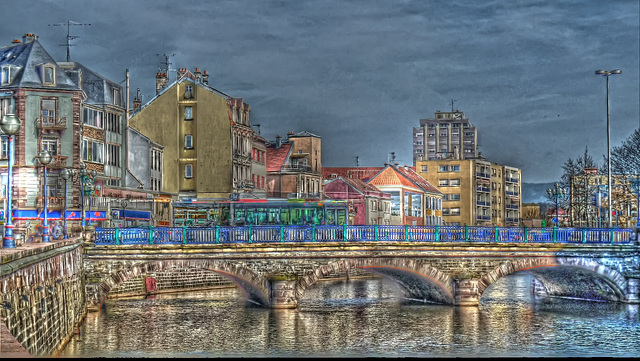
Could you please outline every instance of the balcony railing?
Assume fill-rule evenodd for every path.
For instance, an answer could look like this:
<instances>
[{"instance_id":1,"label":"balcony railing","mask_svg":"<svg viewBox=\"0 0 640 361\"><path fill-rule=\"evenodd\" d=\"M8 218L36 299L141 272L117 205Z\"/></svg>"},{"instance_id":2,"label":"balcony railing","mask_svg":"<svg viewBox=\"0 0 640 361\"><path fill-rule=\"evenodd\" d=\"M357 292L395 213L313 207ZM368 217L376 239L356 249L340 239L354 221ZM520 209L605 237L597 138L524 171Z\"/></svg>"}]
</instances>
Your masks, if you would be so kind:
<instances>
[{"instance_id":1,"label":"balcony railing","mask_svg":"<svg viewBox=\"0 0 640 361\"><path fill-rule=\"evenodd\" d=\"M519 206L517 205L512 205L514 204L510 205L509 204L505 206L507 207L505 208L510 209L519 209Z\"/></svg>"},{"instance_id":2,"label":"balcony railing","mask_svg":"<svg viewBox=\"0 0 640 361\"><path fill-rule=\"evenodd\" d=\"M478 188L477 186L477 190L483 192L490 192L490 189L487 187L483 187L479 186Z\"/></svg>"},{"instance_id":3,"label":"balcony railing","mask_svg":"<svg viewBox=\"0 0 640 361\"><path fill-rule=\"evenodd\" d=\"M57 155L53 156L51 161L47 166L47 168L63 168L67 167L67 164L68 156L64 156Z\"/></svg>"},{"instance_id":4,"label":"balcony railing","mask_svg":"<svg viewBox=\"0 0 640 361\"><path fill-rule=\"evenodd\" d=\"M490 178L490 174L489 173L477 172L477 177L486 178Z\"/></svg>"},{"instance_id":5,"label":"balcony railing","mask_svg":"<svg viewBox=\"0 0 640 361\"><path fill-rule=\"evenodd\" d=\"M289 171L305 171L309 172L312 170L311 167L312 166L304 165L299 165L291 164L293 165L288 165L284 166L284 170Z\"/></svg>"},{"instance_id":6,"label":"balcony railing","mask_svg":"<svg viewBox=\"0 0 640 361\"><path fill-rule=\"evenodd\" d=\"M37 127L40 129L67 129L67 122L66 117L52 117L46 116L48 117L41 117L37 118Z\"/></svg>"},{"instance_id":7,"label":"balcony railing","mask_svg":"<svg viewBox=\"0 0 640 361\"><path fill-rule=\"evenodd\" d=\"M518 196L519 194L518 192L512 191L506 191L506 195L514 196Z\"/></svg>"},{"instance_id":8,"label":"balcony railing","mask_svg":"<svg viewBox=\"0 0 640 361\"><path fill-rule=\"evenodd\" d=\"M64 205L64 197L53 197L49 196L51 197L47 197L47 208L56 208L63 207ZM39 208L43 208L44 206L44 198L40 196L41 197L37 197L36 207Z\"/></svg>"},{"instance_id":9,"label":"balcony railing","mask_svg":"<svg viewBox=\"0 0 640 361\"><path fill-rule=\"evenodd\" d=\"M491 217L489 216L477 215L477 219L480 220L491 220Z\"/></svg>"},{"instance_id":10,"label":"balcony railing","mask_svg":"<svg viewBox=\"0 0 640 361\"><path fill-rule=\"evenodd\" d=\"M484 206L490 206L490 202L482 201L477 201L477 205Z\"/></svg>"},{"instance_id":11,"label":"balcony railing","mask_svg":"<svg viewBox=\"0 0 640 361\"><path fill-rule=\"evenodd\" d=\"M504 179L508 182L518 183L519 181L519 179L517 178L513 178L507 177Z\"/></svg>"}]
</instances>

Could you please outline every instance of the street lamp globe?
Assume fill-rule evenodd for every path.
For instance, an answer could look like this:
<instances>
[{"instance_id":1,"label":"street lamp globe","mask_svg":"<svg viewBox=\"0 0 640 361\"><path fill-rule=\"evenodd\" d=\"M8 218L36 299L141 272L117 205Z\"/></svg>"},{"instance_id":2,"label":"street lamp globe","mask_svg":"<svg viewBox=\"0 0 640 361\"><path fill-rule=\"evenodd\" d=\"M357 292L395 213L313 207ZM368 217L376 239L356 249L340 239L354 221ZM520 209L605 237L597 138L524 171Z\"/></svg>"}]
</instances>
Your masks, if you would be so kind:
<instances>
[{"instance_id":1,"label":"street lamp globe","mask_svg":"<svg viewBox=\"0 0 640 361\"><path fill-rule=\"evenodd\" d=\"M0 124L0 128L5 134L10 136L18 133L21 128L21 121L16 115L12 114L7 114L2 117Z\"/></svg>"},{"instance_id":2,"label":"street lamp globe","mask_svg":"<svg viewBox=\"0 0 640 361\"><path fill-rule=\"evenodd\" d=\"M44 149L40 151L37 157L38 160L41 164L46 166L47 165L51 162L52 158L52 156L50 152L48 150Z\"/></svg>"},{"instance_id":3,"label":"street lamp globe","mask_svg":"<svg viewBox=\"0 0 640 361\"><path fill-rule=\"evenodd\" d=\"M60 172L60 174L61 178L66 181L67 180L71 178L73 174L72 171L66 168Z\"/></svg>"}]
</instances>

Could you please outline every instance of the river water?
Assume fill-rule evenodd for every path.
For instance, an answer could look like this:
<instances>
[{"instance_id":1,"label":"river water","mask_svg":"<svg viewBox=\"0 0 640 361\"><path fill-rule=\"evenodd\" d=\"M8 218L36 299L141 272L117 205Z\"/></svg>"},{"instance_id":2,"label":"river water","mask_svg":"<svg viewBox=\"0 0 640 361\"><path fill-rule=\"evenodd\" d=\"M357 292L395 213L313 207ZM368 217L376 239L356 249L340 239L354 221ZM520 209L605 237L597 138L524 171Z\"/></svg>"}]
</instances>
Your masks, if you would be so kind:
<instances>
[{"instance_id":1,"label":"river water","mask_svg":"<svg viewBox=\"0 0 640 361\"><path fill-rule=\"evenodd\" d=\"M394 285L385 279L356 279L319 282L307 291L297 310L273 310L249 307L245 304L243 292L235 288L159 295L152 299L143 297L107 300L100 312L88 314L77 335L68 344L60 357L292 357L297 356L320 357L366 356L409 357L469 357L610 356L617 357L640 356L640 317L638 305L631 305L535 298L530 294L529 275L516 274L501 279L486 290L478 307L460 307L406 303L401 300Z\"/></svg>"}]
</instances>

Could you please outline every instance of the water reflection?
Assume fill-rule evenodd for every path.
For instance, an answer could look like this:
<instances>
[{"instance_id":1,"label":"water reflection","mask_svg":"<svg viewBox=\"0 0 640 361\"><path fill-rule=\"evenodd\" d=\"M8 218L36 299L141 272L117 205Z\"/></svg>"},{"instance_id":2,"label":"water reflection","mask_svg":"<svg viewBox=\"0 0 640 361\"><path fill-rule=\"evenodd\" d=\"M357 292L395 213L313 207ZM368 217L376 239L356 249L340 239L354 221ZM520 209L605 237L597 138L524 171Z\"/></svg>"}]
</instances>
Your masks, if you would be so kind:
<instances>
[{"instance_id":1,"label":"water reflection","mask_svg":"<svg viewBox=\"0 0 640 361\"><path fill-rule=\"evenodd\" d=\"M243 293L237 289L228 289L159 295L154 299L132 298L107 301L100 313L89 313L81 329L81 335L71 340L61 357L196 357L241 356L450 356L455 357L504 356L631 356L639 354L640 348L636 341L640 335L638 306L553 299L537 299L531 296L528 274L517 274L500 280L486 290L478 307L459 307L403 303L394 285L383 279L358 279L320 282L308 289L296 310L272 310L246 307Z\"/></svg>"}]
</instances>

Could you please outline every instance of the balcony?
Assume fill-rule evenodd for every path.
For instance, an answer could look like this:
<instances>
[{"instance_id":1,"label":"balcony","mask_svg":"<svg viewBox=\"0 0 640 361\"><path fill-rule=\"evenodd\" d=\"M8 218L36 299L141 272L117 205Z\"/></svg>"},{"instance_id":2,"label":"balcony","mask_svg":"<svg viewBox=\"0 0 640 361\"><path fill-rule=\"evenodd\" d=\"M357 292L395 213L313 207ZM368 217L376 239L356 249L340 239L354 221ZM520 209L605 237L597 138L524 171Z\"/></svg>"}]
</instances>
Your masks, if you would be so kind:
<instances>
[{"instance_id":1,"label":"balcony","mask_svg":"<svg viewBox=\"0 0 640 361\"><path fill-rule=\"evenodd\" d=\"M476 201L477 205L482 206L488 206L486 207L490 206L490 202L482 201L477 201L477 203Z\"/></svg>"},{"instance_id":2,"label":"balcony","mask_svg":"<svg viewBox=\"0 0 640 361\"><path fill-rule=\"evenodd\" d=\"M519 206L514 204L507 204L505 207L508 209L515 209L515 210L519 209Z\"/></svg>"},{"instance_id":3,"label":"balcony","mask_svg":"<svg viewBox=\"0 0 640 361\"><path fill-rule=\"evenodd\" d=\"M490 178L490 174L489 173L477 172L477 177L484 178Z\"/></svg>"},{"instance_id":4,"label":"balcony","mask_svg":"<svg viewBox=\"0 0 640 361\"><path fill-rule=\"evenodd\" d=\"M519 223L519 218L506 218L507 223L508 222L515 223Z\"/></svg>"},{"instance_id":5,"label":"balcony","mask_svg":"<svg viewBox=\"0 0 640 361\"><path fill-rule=\"evenodd\" d=\"M310 172L312 171L311 166L305 165L293 164L288 165L284 166L283 170L286 171L295 171L306 172Z\"/></svg>"},{"instance_id":6,"label":"balcony","mask_svg":"<svg viewBox=\"0 0 640 361\"><path fill-rule=\"evenodd\" d=\"M54 209L63 208L64 206L64 197L47 197L47 209ZM37 197L36 206L37 208L42 209L44 208L44 198L40 196L41 197Z\"/></svg>"},{"instance_id":7,"label":"balcony","mask_svg":"<svg viewBox=\"0 0 640 361\"><path fill-rule=\"evenodd\" d=\"M477 220L491 220L491 217L490 216L478 215L477 216Z\"/></svg>"},{"instance_id":8,"label":"balcony","mask_svg":"<svg viewBox=\"0 0 640 361\"><path fill-rule=\"evenodd\" d=\"M490 193L490 191L489 187L485 187L479 186L477 187L477 191Z\"/></svg>"},{"instance_id":9,"label":"balcony","mask_svg":"<svg viewBox=\"0 0 640 361\"><path fill-rule=\"evenodd\" d=\"M52 156L52 160L51 161L47 166L47 168L52 169L56 169L63 168L67 167L67 164L68 156L64 156L54 155L56 156Z\"/></svg>"},{"instance_id":10,"label":"balcony","mask_svg":"<svg viewBox=\"0 0 640 361\"><path fill-rule=\"evenodd\" d=\"M507 182L518 183L519 181L519 179L517 178L506 177L505 179Z\"/></svg>"},{"instance_id":11,"label":"balcony","mask_svg":"<svg viewBox=\"0 0 640 361\"><path fill-rule=\"evenodd\" d=\"M67 129L67 122L66 117L50 117L38 117L36 120L38 130L39 129L65 130Z\"/></svg>"}]
</instances>

